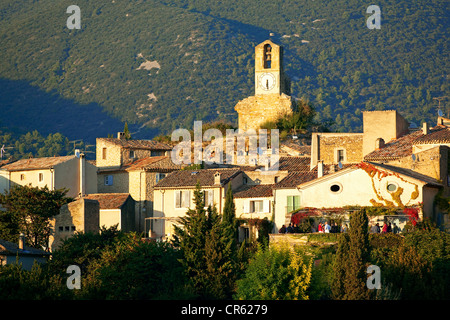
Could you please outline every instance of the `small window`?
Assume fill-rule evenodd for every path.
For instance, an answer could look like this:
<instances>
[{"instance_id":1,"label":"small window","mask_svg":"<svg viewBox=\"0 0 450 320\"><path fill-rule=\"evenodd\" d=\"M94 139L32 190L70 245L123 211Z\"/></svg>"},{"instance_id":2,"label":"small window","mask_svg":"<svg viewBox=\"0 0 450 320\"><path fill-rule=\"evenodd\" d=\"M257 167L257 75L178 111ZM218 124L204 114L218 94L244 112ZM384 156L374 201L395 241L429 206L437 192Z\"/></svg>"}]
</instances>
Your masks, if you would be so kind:
<instances>
[{"instance_id":1,"label":"small window","mask_svg":"<svg viewBox=\"0 0 450 320\"><path fill-rule=\"evenodd\" d=\"M287 196L287 213L291 212L300 208L300 196Z\"/></svg>"},{"instance_id":2,"label":"small window","mask_svg":"<svg viewBox=\"0 0 450 320\"><path fill-rule=\"evenodd\" d=\"M213 206L213 190L204 190L203 193L204 197L204 201L205 207L212 206Z\"/></svg>"},{"instance_id":3,"label":"small window","mask_svg":"<svg viewBox=\"0 0 450 320\"><path fill-rule=\"evenodd\" d=\"M278 183L280 179L279 178L281 177L277 176L274 178L274 183Z\"/></svg>"},{"instance_id":4,"label":"small window","mask_svg":"<svg viewBox=\"0 0 450 320\"><path fill-rule=\"evenodd\" d=\"M39 182L42 182L43 180L43 173L39 173Z\"/></svg>"},{"instance_id":5,"label":"small window","mask_svg":"<svg viewBox=\"0 0 450 320\"><path fill-rule=\"evenodd\" d=\"M243 177L243 184L247 184L248 182L248 178L247 177Z\"/></svg>"},{"instance_id":6,"label":"small window","mask_svg":"<svg viewBox=\"0 0 450 320\"><path fill-rule=\"evenodd\" d=\"M107 149L105 146L102 150L102 159L105 160L107 159Z\"/></svg>"},{"instance_id":7,"label":"small window","mask_svg":"<svg viewBox=\"0 0 450 320\"><path fill-rule=\"evenodd\" d=\"M113 176L111 175L106 175L104 178L104 185L111 186L113 185Z\"/></svg>"},{"instance_id":8,"label":"small window","mask_svg":"<svg viewBox=\"0 0 450 320\"><path fill-rule=\"evenodd\" d=\"M254 201L250 201L250 213L253 213L264 212L264 205L263 200L256 200Z\"/></svg>"},{"instance_id":9,"label":"small window","mask_svg":"<svg viewBox=\"0 0 450 320\"><path fill-rule=\"evenodd\" d=\"M178 190L176 191L175 192L175 208L187 208L189 207L190 199L190 192L189 190L185 191Z\"/></svg>"},{"instance_id":10,"label":"small window","mask_svg":"<svg viewBox=\"0 0 450 320\"><path fill-rule=\"evenodd\" d=\"M165 178L166 174L164 173L156 173L156 183L157 183L164 178Z\"/></svg>"},{"instance_id":11,"label":"small window","mask_svg":"<svg viewBox=\"0 0 450 320\"><path fill-rule=\"evenodd\" d=\"M65 231L69 232L68 231L70 230L69 226L65 226Z\"/></svg>"},{"instance_id":12,"label":"small window","mask_svg":"<svg viewBox=\"0 0 450 320\"><path fill-rule=\"evenodd\" d=\"M71 230L73 233L76 229L76 227L75 226L71 226Z\"/></svg>"},{"instance_id":13,"label":"small window","mask_svg":"<svg viewBox=\"0 0 450 320\"><path fill-rule=\"evenodd\" d=\"M25 179L25 175L23 173L22 175L21 173L20 178L21 181Z\"/></svg>"},{"instance_id":14,"label":"small window","mask_svg":"<svg viewBox=\"0 0 450 320\"><path fill-rule=\"evenodd\" d=\"M389 183L387 186L387 190L390 192L395 192L397 189L397 185L394 183Z\"/></svg>"},{"instance_id":15,"label":"small window","mask_svg":"<svg viewBox=\"0 0 450 320\"><path fill-rule=\"evenodd\" d=\"M135 158L135 151L134 150L130 150L129 153L129 158Z\"/></svg>"},{"instance_id":16,"label":"small window","mask_svg":"<svg viewBox=\"0 0 450 320\"><path fill-rule=\"evenodd\" d=\"M337 162L342 162L340 163L344 162L344 151L343 149L339 149L338 151L337 149Z\"/></svg>"},{"instance_id":17,"label":"small window","mask_svg":"<svg viewBox=\"0 0 450 320\"><path fill-rule=\"evenodd\" d=\"M342 189L341 185L337 184L334 184L330 186L330 191L334 193L337 193L341 191Z\"/></svg>"},{"instance_id":18,"label":"small window","mask_svg":"<svg viewBox=\"0 0 450 320\"><path fill-rule=\"evenodd\" d=\"M64 228L61 226L59 226L58 230L60 231L58 232L63 232Z\"/></svg>"}]
</instances>

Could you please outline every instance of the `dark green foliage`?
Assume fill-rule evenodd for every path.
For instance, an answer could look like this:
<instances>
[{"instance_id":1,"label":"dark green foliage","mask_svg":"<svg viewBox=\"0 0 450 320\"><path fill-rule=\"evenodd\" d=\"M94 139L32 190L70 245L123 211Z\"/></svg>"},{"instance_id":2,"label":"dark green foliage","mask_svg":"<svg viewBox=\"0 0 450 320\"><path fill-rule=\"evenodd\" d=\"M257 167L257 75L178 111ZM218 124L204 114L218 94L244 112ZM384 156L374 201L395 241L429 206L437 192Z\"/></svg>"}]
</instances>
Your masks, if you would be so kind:
<instances>
[{"instance_id":1,"label":"dark green foliage","mask_svg":"<svg viewBox=\"0 0 450 320\"><path fill-rule=\"evenodd\" d=\"M234 230L235 226L233 222L234 218L233 206L226 204L227 209L226 220L218 214L216 207L209 207L206 211L204 207L203 193L198 183L194 192L194 199L195 209L190 209L186 212L186 216L179 218L180 226L175 226L174 244L181 249L183 256L182 262L187 276L190 280L193 286L193 290L200 298L215 299L219 299L230 298L234 288L234 283L238 266L236 262L237 254L237 250Z\"/></svg>"},{"instance_id":2,"label":"dark green foliage","mask_svg":"<svg viewBox=\"0 0 450 320\"><path fill-rule=\"evenodd\" d=\"M68 138L59 133L50 134L46 137L43 136L36 130L22 134L19 134L7 129L0 129L0 149L4 144L5 148L5 151L3 155L3 160L11 158L15 160L32 157L42 157L65 156L73 153L75 148L74 145L70 143ZM75 147L80 149L84 147L84 142L78 141Z\"/></svg>"},{"instance_id":3,"label":"dark green foliage","mask_svg":"<svg viewBox=\"0 0 450 320\"><path fill-rule=\"evenodd\" d=\"M182 254L166 242L144 242L137 234L129 233L119 238L101 251L100 257L92 261L89 266L87 275L82 278L82 287L80 292L76 292L76 298L87 299L141 300L146 299L184 299L192 296L186 290L187 280L184 276L183 267L179 260Z\"/></svg>"},{"instance_id":4,"label":"dark green foliage","mask_svg":"<svg viewBox=\"0 0 450 320\"><path fill-rule=\"evenodd\" d=\"M69 299L72 297L72 293L67 288L60 275L49 272L47 266L45 265L34 264L31 270L29 271L22 269L21 264L10 264L5 266L0 266L0 300L48 300Z\"/></svg>"},{"instance_id":5,"label":"dark green foliage","mask_svg":"<svg viewBox=\"0 0 450 320\"><path fill-rule=\"evenodd\" d=\"M355 0L346 1L332 0L325 5L318 1L294 0L230 1L180 0L116 1L77 1L81 10L82 30L69 30L65 25L69 1L46 1L37 5L31 0L14 3L4 0L0 4L0 38L2 42L0 76L12 80L22 79L45 90L82 104L95 103L124 122L145 124L166 133L178 127L191 128L194 119L236 121L237 116L233 108L238 101L254 93L254 46L269 37L269 32L275 33L273 40L285 47L285 71L291 79L291 92L293 96L306 98L317 108L316 122L334 119L334 131L362 131L362 110L398 109L409 120L419 124L423 121L435 122L437 103L433 97L450 96L448 80L442 70L448 68L447 49L446 0L397 1L395 5L385 0L377 2L382 12L381 30L369 30L366 26L368 5ZM13 120L15 125L20 125L20 118L14 113L16 109L7 106L10 120L1 119L5 126ZM147 70L138 68L146 61L156 61L161 66ZM58 122L48 124L56 129ZM148 97L152 92L157 100Z\"/></svg>"},{"instance_id":6,"label":"dark green foliage","mask_svg":"<svg viewBox=\"0 0 450 320\"><path fill-rule=\"evenodd\" d=\"M47 248L49 237L51 232L50 219L54 216L58 214L61 206L73 200L73 199L66 197L67 189L49 190L47 186L43 188L17 185L12 187L6 194L0 194L0 203L7 211L0 211L0 237L8 241L16 242L20 233L24 233L28 245L35 248Z\"/></svg>"},{"instance_id":7,"label":"dark green foliage","mask_svg":"<svg viewBox=\"0 0 450 320\"><path fill-rule=\"evenodd\" d=\"M99 233L76 233L72 237L65 239L60 247L53 254L53 258L50 264L50 268L54 273L61 272L65 272L68 266L74 264L79 266L82 274L86 273L91 262L98 260L101 256L103 251L114 246L114 244L122 239L126 235L117 229L117 225L109 228L102 227Z\"/></svg>"},{"instance_id":8,"label":"dark green foliage","mask_svg":"<svg viewBox=\"0 0 450 320\"><path fill-rule=\"evenodd\" d=\"M369 298L369 293L366 285L367 275L366 271L370 257L370 250L368 234L368 219L364 209L350 213L350 227L349 231L341 236L337 250L335 263L334 267L333 294L336 299L353 300L364 300Z\"/></svg>"},{"instance_id":9,"label":"dark green foliage","mask_svg":"<svg viewBox=\"0 0 450 320\"><path fill-rule=\"evenodd\" d=\"M237 288L236 299L251 300L295 300L293 299L306 300L309 298L307 292L311 279L311 269L312 261L306 258L302 252L298 251L293 251L286 247L259 247L258 251L250 261L244 277L237 282Z\"/></svg>"}]
</instances>

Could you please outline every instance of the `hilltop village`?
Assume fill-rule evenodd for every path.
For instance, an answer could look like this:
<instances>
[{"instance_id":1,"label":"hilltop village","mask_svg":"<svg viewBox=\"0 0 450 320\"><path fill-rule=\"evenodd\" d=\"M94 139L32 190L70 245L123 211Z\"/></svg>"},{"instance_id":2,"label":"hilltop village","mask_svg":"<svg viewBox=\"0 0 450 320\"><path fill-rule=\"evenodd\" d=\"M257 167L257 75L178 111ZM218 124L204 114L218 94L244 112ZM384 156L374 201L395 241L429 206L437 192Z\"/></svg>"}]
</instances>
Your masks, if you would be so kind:
<instances>
[{"instance_id":1,"label":"hilltop village","mask_svg":"<svg viewBox=\"0 0 450 320\"><path fill-rule=\"evenodd\" d=\"M277 170L266 170L268 165L257 160L244 163L221 163L205 164L201 169L174 162L171 154L174 146L152 140L131 140L120 131L115 138L96 138L96 160L87 160L84 154L77 149L74 155L0 162L0 189L7 191L15 185L47 186L51 190L65 188L69 190L67 196L76 199L60 208L60 213L52 219L53 232L50 238L49 251L56 250L63 240L78 232L98 232L101 227L118 226L119 230L140 232L148 239L167 240L172 238L177 220L185 214L188 208L194 208L193 193L198 183L204 192L205 206L213 205L223 212L227 188L232 188L237 218L240 222L239 241L258 237L258 221L273 221L273 227L270 233L275 235L292 223L297 214L308 214L316 218L312 231L317 231L319 223L336 221L335 216L339 215L339 222L344 225L349 222L346 214L355 208L367 206L390 208L389 214L371 217L370 225L394 223L401 231L410 218L404 209L415 209L419 220L429 219L446 231L450 230L448 214L437 205L436 198L450 196L450 120L439 116L435 123L413 128L397 110L362 112L363 132L351 133L314 132L308 144L294 137L279 142ZM258 130L263 122L275 120L281 114L289 114L295 111L297 100L289 94L289 80L283 72L283 49L272 41L268 40L255 47L255 95L237 102L235 109L239 118L239 130ZM241 151L248 157L248 149Z\"/></svg>"}]
</instances>

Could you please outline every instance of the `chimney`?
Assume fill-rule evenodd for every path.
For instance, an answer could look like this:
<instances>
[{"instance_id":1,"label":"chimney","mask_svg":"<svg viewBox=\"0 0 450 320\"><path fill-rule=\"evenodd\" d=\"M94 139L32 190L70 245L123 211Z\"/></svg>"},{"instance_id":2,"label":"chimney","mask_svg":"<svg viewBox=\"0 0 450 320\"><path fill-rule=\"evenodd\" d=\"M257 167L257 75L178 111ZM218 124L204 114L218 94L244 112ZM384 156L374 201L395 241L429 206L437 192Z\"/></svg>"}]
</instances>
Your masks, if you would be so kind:
<instances>
[{"instance_id":1,"label":"chimney","mask_svg":"<svg viewBox=\"0 0 450 320\"><path fill-rule=\"evenodd\" d=\"M117 139L121 140L124 139L125 133L123 132L118 132L117 135Z\"/></svg>"},{"instance_id":2,"label":"chimney","mask_svg":"<svg viewBox=\"0 0 450 320\"><path fill-rule=\"evenodd\" d=\"M221 176L220 172L216 171L216 173L214 175L214 184L216 185L220 185L221 183Z\"/></svg>"},{"instance_id":3,"label":"chimney","mask_svg":"<svg viewBox=\"0 0 450 320\"><path fill-rule=\"evenodd\" d=\"M383 138L378 138L376 141L375 149L379 149L384 147L385 146L385 142Z\"/></svg>"},{"instance_id":4,"label":"chimney","mask_svg":"<svg viewBox=\"0 0 450 320\"><path fill-rule=\"evenodd\" d=\"M426 135L429 133L429 127L427 122L424 122L423 125L422 132L425 136Z\"/></svg>"},{"instance_id":5,"label":"chimney","mask_svg":"<svg viewBox=\"0 0 450 320\"><path fill-rule=\"evenodd\" d=\"M79 157L79 193L80 197L83 197L85 195L86 183L86 163L85 156L82 152Z\"/></svg>"},{"instance_id":6,"label":"chimney","mask_svg":"<svg viewBox=\"0 0 450 320\"><path fill-rule=\"evenodd\" d=\"M324 173L324 169L323 160L319 160L318 163L318 178L322 177Z\"/></svg>"},{"instance_id":7,"label":"chimney","mask_svg":"<svg viewBox=\"0 0 450 320\"><path fill-rule=\"evenodd\" d=\"M24 250L25 242L25 235L22 233L20 233L19 237L19 241L18 245L20 250Z\"/></svg>"}]
</instances>

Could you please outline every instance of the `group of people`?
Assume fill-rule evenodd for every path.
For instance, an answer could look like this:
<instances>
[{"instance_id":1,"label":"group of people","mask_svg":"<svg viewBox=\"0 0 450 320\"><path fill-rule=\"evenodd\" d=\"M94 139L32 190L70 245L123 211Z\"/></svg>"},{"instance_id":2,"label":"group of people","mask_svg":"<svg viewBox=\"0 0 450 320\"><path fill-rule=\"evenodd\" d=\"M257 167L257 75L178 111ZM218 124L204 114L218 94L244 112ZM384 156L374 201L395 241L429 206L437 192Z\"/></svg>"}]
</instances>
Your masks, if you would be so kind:
<instances>
[{"instance_id":1,"label":"group of people","mask_svg":"<svg viewBox=\"0 0 450 320\"><path fill-rule=\"evenodd\" d=\"M386 222L381 228L378 222L370 228L370 233L391 233L391 232L395 234L400 233L400 228L394 223L392 228L392 226L390 222Z\"/></svg>"},{"instance_id":2,"label":"group of people","mask_svg":"<svg viewBox=\"0 0 450 320\"><path fill-rule=\"evenodd\" d=\"M348 231L348 225L346 224L344 224L340 227L338 226L336 222L329 224L328 223L326 220L325 223L321 222L319 223L317 232L318 231L320 233L344 233Z\"/></svg>"},{"instance_id":3,"label":"group of people","mask_svg":"<svg viewBox=\"0 0 450 320\"><path fill-rule=\"evenodd\" d=\"M281 228L280 227L279 233L300 233L300 230L297 224L294 224L290 223L287 228L284 224Z\"/></svg>"},{"instance_id":4,"label":"group of people","mask_svg":"<svg viewBox=\"0 0 450 320\"><path fill-rule=\"evenodd\" d=\"M348 230L348 225L344 224L340 227L338 226L336 222L330 224L328 224L327 220L325 223L321 222L318 224L317 231L314 226L311 228L311 232L328 233L334 233L347 232ZM299 225L290 223L287 228L284 224L279 230L279 233L299 233L300 231L298 226Z\"/></svg>"}]
</instances>

